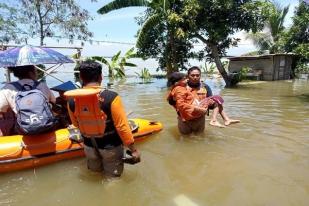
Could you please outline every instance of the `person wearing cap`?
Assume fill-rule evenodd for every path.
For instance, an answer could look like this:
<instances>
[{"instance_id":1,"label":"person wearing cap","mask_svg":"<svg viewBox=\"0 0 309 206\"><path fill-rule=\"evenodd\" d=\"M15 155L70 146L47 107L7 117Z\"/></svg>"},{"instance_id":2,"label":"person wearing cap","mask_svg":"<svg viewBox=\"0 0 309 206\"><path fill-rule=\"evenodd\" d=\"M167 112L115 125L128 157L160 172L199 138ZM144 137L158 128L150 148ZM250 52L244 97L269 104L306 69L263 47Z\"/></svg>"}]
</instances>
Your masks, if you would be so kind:
<instances>
[{"instance_id":1,"label":"person wearing cap","mask_svg":"<svg viewBox=\"0 0 309 206\"><path fill-rule=\"evenodd\" d=\"M108 178L119 177L122 175L124 167L124 145L129 149L128 151L132 157L132 159L135 163L140 162L140 154L134 144L134 140L120 96L115 92L104 89L106 90L101 90L98 102L89 102L89 105L100 105L100 108L106 115L104 135L100 136L101 137L87 135L86 131L82 134L84 137L84 151L86 155L88 168L93 171L101 172ZM98 63L92 60L86 60L79 65L78 69L80 72L80 78L82 82L82 88L86 91L90 89L100 89L102 78L102 66ZM76 108L74 109L76 105L75 99L75 98L68 99L68 110L73 125L77 127L83 124L83 129L84 131L87 123L99 124L100 120L93 122L88 119L84 121ZM89 108L86 104L84 107ZM68 92L64 94L68 96Z\"/></svg>"},{"instance_id":2,"label":"person wearing cap","mask_svg":"<svg viewBox=\"0 0 309 206\"><path fill-rule=\"evenodd\" d=\"M198 133L203 132L205 128L205 115L207 111L207 102L203 105L199 105L195 104L195 98L193 94L187 89L187 79L185 74L179 72L175 72L170 75L168 79L167 86L171 88L167 99L170 105L174 107L178 115L178 127L179 131L183 134Z\"/></svg>"}]
</instances>

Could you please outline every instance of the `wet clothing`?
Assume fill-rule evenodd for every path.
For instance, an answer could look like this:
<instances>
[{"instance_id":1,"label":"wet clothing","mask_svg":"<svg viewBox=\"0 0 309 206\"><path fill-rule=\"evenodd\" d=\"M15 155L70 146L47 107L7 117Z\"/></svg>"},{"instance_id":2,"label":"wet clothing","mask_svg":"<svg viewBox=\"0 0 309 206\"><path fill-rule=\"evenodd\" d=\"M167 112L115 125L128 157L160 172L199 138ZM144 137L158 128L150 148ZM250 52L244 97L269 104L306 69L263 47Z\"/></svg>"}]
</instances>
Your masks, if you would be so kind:
<instances>
[{"instance_id":1,"label":"wet clothing","mask_svg":"<svg viewBox=\"0 0 309 206\"><path fill-rule=\"evenodd\" d=\"M107 90L101 91L101 96L104 100L100 105L105 114L107 115L105 132L103 137L94 138L84 137L84 143L85 147L84 149L87 159L89 169L96 171L100 170L104 172L105 175L110 176L121 176L123 169L123 163L122 159L123 155L123 145L127 146L135 142L128 122L120 96L115 92ZM68 109L71 120L74 126L78 127L78 121L74 115L72 107L72 100L68 100Z\"/></svg>"},{"instance_id":2,"label":"wet clothing","mask_svg":"<svg viewBox=\"0 0 309 206\"><path fill-rule=\"evenodd\" d=\"M112 148L106 149L99 149L99 156L97 153L93 148L94 147L89 147L85 145L84 146L84 151L86 155L87 159L87 163L88 169L92 170L93 171L99 172L103 171L106 176L109 177L120 177L123 172L124 166L122 158L123 158L123 146L121 145Z\"/></svg>"},{"instance_id":3,"label":"wet clothing","mask_svg":"<svg viewBox=\"0 0 309 206\"><path fill-rule=\"evenodd\" d=\"M180 117L178 115L178 127L179 131L183 134L189 134L193 132L198 133L203 132L205 128L205 117L204 115L196 119L187 121L182 121Z\"/></svg>"}]
</instances>

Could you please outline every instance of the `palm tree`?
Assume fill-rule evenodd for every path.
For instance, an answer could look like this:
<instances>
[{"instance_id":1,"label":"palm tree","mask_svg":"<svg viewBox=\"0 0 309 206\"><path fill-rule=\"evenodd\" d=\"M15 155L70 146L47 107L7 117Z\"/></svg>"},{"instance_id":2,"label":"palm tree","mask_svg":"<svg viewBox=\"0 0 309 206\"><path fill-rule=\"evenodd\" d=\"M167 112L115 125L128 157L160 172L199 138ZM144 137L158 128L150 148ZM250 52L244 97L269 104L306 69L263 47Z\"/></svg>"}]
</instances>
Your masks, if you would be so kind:
<instances>
[{"instance_id":1,"label":"palm tree","mask_svg":"<svg viewBox=\"0 0 309 206\"><path fill-rule=\"evenodd\" d=\"M267 50L269 50L269 53L275 53L279 51L278 44L280 37L281 34L284 30L285 29L283 25L284 21L289 9L289 6L283 7L278 3L278 2L274 1L272 2L273 8L270 8L270 13L268 17L267 22L264 29L264 32L250 33L247 36L247 38L251 39L256 47L259 48L259 53L263 53Z\"/></svg>"},{"instance_id":2,"label":"palm tree","mask_svg":"<svg viewBox=\"0 0 309 206\"><path fill-rule=\"evenodd\" d=\"M152 12L151 13L144 22L139 30L136 45L137 48L141 48L144 42L147 38L145 34L156 26L164 21L167 35L166 44L166 53L163 58L166 58L166 65L168 74L174 71L178 71L177 64L176 51L177 51L175 43L175 31L168 23L167 18L168 14L167 10L171 8L171 4L173 0L118 0L114 0L98 10L98 13L103 14L109 13L109 12L125 8L137 6L145 7L149 8Z\"/></svg>"}]
</instances>

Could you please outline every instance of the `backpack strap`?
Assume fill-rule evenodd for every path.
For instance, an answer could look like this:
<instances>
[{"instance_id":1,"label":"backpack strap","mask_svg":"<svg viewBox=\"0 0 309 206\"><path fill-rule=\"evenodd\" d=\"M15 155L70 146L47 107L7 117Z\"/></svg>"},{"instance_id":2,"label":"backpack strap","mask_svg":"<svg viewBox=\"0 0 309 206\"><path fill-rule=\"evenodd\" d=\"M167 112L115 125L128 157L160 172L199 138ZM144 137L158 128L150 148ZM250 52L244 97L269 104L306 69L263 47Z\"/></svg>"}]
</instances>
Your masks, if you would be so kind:
<instances>
[{"instance_id":1,"label":"backpack strap","mask_svg":"<svg viewBox=\"0 0 309 206\"><path fill-rule=\"evenodd\" d=\"M39 81L34 81L34 83L32 87L32 89L36 89L37 87L41 82Z\"/></svg>"},{"instance_id":2,"label":"backpack strap","mask_svg":"<svg viewBox=\"0 0 309 206\"><path fill-rule=\"evenodd\" d=\"M12 83L8 83L11 84L14 88L15 86L16 90L21 91L23 90L23 86L18 82L10 82Z\"/></svg>"},{"instance_id":3,"label":"backpack strap","mask_svg":"<svg viewBox=\"0 0 309 206\"><path fill-rule=\"evenodd\" d=\"M15 82L8 83L14 86L18 91L26 91L34 89L38 88L36 87L42 82L37 81L36 82L35 80L33 85L26 84L22 85L18 82L17 81ZM28 86L28 90L27 88Z\"/></svg>"}]
</instances>

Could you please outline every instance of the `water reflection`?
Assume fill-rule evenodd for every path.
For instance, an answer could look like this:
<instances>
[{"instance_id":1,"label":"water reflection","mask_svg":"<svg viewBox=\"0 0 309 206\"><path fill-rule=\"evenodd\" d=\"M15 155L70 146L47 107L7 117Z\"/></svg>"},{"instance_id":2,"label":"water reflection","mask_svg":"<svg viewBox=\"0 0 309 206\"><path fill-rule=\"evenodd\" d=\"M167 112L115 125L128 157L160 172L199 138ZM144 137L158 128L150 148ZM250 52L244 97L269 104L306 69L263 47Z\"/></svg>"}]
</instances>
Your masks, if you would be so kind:
<instances>
[{"instance_id":1,"label":"water reflection","mask_svg":"<svg viewBox=\"0 0 309 206\"><path fill-rule=\"evenodd\" d=\"M176 114L172 107L167 104L165 99L167 91L165 86L166 80L155 80L150 84L135 84L141 80L133 78L120 83L114 82L113 87L123 98L127 111L133 110L131 117L138 117L162 121L164 127L163 131L150 137L137 145L142 153L142 162L134 166L126 165L123 177L117 181L109 182L105 181L102 176L88 171L84 159L65 161L39 168L7 174L2 174L0 178L0 205L43 205L47 206L62 205L163 205L274 205L287 206L294 205L303 206L308 205L309 199L309 141L308 134L309 112L309 82L304 80L269 82L263 82L240 85L236 88L230 89L224 89L221 79L207 79L206 82L211 84L216 94L221 93L225 100L225 107L229 116L241 119L241 123L232 125L224 129L207 126L205 134L182 137L177 130Z\"/></svg>"}]
</instances>

